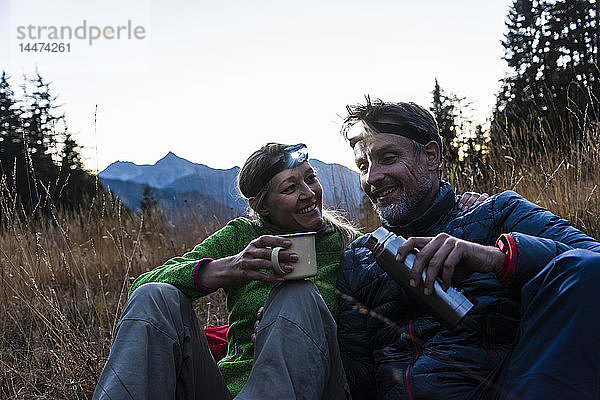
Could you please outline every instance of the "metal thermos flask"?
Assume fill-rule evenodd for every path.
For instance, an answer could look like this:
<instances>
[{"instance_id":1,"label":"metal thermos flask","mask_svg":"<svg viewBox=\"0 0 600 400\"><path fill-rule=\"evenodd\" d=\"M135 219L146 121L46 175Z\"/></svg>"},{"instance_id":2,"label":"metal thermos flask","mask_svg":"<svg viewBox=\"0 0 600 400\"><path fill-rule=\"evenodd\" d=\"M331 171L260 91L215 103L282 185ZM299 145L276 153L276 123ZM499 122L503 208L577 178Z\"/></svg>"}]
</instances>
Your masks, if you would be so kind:
<instances>
[{"instance_id":1,"label":"metal thermos flask","mask_svg":"<svg viewBox=\"0 0 600 400\"><path fill-rule=\"evenodd\" d=\"M422 272L422 283L416 287L409 286L410 274L415 258L416 251L408 254L404 262L397 262L396 257L398 248L406 241L402 236L398 236L381 226L371 234L367 241L366 246L372 251L379 265L387 274L405 289L422 304L429 308L432 313L449 329L454 328L475 305L464 295L461 290L451 287L445 292L442 288L438 278L434 283L434 293L425 296L423 283L426 277L426 269Z\"/></svg>"}]
</instances>

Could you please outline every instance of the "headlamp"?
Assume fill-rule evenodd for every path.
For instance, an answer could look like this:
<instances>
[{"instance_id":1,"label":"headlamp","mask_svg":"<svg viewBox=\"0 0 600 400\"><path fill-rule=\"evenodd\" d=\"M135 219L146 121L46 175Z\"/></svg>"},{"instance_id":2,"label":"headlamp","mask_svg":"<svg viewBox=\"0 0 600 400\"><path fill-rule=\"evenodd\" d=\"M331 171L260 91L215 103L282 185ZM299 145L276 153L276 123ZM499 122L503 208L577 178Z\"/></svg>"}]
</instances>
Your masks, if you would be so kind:
<instances>
[{"instance_id":1,"label":"headlamp","mask_svg":"<svg viewBox=\"0 0 600 400\"><path fill-rule=\"evenodd\" d=\"M279 161L282 161L286 154L289 154L289 158L299 165L308 159L308 152L307 147L303 144L296 144L298 145L289 146L284 149L284 154Z\"/></svg>"},{"instance_id":2,"label":"headlamp","mask_svg":"<svg viewBox=\"0 0 600 400\"><path fill-rule=\"evenodd\" d=\"M294 145L286 147L283 151L283 155L277 161L258 177L254 181L250 191L250 196L255 197L267 184L276 174L286 169L291 169L296 167L308 160L308 151L306 145L302 143Z\"/></svg>"},{"instance_id":3,"label":"headlamp","mask_svg":"<svg viewBox=\"0 0 600 400\"><path fill-rule=\"evenodd\" d=\"M372 129L367 123L362 120L358 120L347 129L346 133L346 137L349 141L351 147L354 148L355 144L359 141L369 136L373 136L378 133Z\"/></svg>"}]
</instances>

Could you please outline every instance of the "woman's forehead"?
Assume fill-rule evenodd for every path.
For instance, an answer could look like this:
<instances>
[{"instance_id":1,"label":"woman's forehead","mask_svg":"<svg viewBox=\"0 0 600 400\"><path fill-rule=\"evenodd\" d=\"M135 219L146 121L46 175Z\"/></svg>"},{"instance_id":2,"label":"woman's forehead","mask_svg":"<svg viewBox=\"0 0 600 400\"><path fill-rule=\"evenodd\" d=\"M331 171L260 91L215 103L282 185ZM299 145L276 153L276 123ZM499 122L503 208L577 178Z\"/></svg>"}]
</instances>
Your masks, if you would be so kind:
<instances>
[{"instance_id":1,"label":"woman's forehead","mask_svg":"<svg viewBox=\"0 0 600 400\"><path fill-rule=\"evenodd\" d=\"M272 183L276 185L287 180L291 178L297 178L304 179L305 174L314 172L312 165L307 161L294 168L290 169L286 169L282 171L275 175L272 179Z\"/></svg>"}]
</instances>

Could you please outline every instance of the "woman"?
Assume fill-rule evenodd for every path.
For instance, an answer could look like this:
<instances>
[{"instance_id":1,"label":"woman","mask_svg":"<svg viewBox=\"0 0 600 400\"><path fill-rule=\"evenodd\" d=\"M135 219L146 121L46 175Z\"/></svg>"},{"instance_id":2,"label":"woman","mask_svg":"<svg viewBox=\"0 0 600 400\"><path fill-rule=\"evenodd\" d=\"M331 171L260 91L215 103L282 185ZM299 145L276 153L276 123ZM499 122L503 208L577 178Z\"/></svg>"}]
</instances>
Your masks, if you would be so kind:
<instances>
[{"instance_id":1,"label":"woman","mask_svg":"<svg viewBox=\"0 0 600 400\"><path fill-rule=\"evenodd\" d=\"M248 200L253 219L236 218L182 257L173 258L161 266L140 276L131 287L129 300L124 308L112 349L95 391L94 398L209 398L213 399L244 398L347 398L347 387L338 349L335 322L337 314L336 278L341 252L359 233L347 223L322 209L322 188L311 165L304 145L288 146L270 143L250 155L238 175L238 188ZM287 282L272 273L271 247L289 247L290 242L277 234L316 231L317 275L306 281ZM218 289L225 288L229 315L228 353L217 369L194 313L190 301ZM284 269L291 270L298 256L290 251L281 251L278 258ZM254 347L251 340L257 311L264 303L265 309ZM322 282L318 289L311 281Z\"/></svg>"},{"instance_id":2,"label":"woman","mask_svg":"<svg viewBox=\"0 0 600 400\"><path fill-rule=\"evenodd\" d=\"M258 308L264 305L274 284L283 282L282 278L273 274L270 258L272 246L290 247L289 240L274 235L282 233L315 231L318 271L312 280L325 282L330 289L319 288L322 298L313 283L305 282L281 285L277 292L281 298L312 299L307 314L324 315L320 320L321 331L315 334L328 343L307 350L298 348L308 344L297 340L297 326L284 326L272 321L273 333L263 335L270 341L265 345L258 334L257 346L266 351L258 352L254 366L257 372L240 398L271 398L311 397L308 386L320 385L314 394L321 398L326 391L333 397L344 398L344 377L337 349L334 319L337 312L337 300L334 289L341 251L358 234L350 225L322 211L322 188L308 159L305 145L288 146L270 143L252 154L241 169L238 179L239 190L248 200L255 219L237 218L183 256L169 260L163 265L139 277L132 286L130 299L125 307L110 355L95 392L94 398L118 398L122 396L166 398L174 395L186 398L203 395L209 398L229 398L228 387L232 396L238 395L248 380L253 363L254 351L251 340ZM230 327L228 333L228 355L219 364L220 373L215 366L193 313L190 301L222 287L226 290ZM278 257L284 269L292 269L297 255L289 251L281 251ZM314 377L304 366L316 363L328 365L316 369L330 371L329 377ZM331 348L333 353L325 359L314 360L316 354L322 359L323 347ZM272 371L274 358L278 359L282 371ZM151 282L160 282L172 285L166 290L163 285L141 285ZM265 381L277 375L278 385L270 385ZM265 369L261 367L261 354L268 358ZM292 346L274 342L285 338ZM276 300L276 307L288 306L281 300ZM268 303L263 322L270 316ZM292 379L301 383L301 387L293 387ZM285 365L294 357L296 365ZM285 332L293 332L294 341ZM275 388L286 387L277 394ZM288 289L295 293L282 295Z\"/></svg>"}]
</instances>

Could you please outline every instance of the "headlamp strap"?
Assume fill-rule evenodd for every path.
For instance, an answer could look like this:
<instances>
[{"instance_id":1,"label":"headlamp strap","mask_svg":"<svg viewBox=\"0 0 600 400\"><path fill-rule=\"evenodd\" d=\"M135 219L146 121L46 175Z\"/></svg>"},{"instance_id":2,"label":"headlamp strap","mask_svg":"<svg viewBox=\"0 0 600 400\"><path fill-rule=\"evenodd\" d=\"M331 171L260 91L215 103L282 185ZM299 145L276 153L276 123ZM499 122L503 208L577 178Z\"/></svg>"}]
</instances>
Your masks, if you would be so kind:
<instances>
[{"instance_id":1,"label":"headlamp strap","mask_svg":"<svg viewBox=\"0 0 600 400\"><path fill-rule=\"evenodd\" d=\"M272 178L280 172L286 169L292 169L308 160L308 152L306 147L303 143L295 145L289 146L284 149L284 154L280 157L278 161L273 164L256 179L253 184L250 193L251 197L256 196L268 183Z\"/></svg>"},{"instance_id":2,"label":"headlamp strap","mask_svg":"<svg viewBox=\"0 0 600 400\"><path fill-rule=\"evenodd\" d=\"M398 124L374 122L369 122L368 126L376 132L379 133L396 134L413 140L423 145L427 144L431 140L426 137L422 131L407 124ZM358 135L350 139L350 144L353 148L355 144L366 137L365 135ZM363 121L364 125L368 123Z\"/></svg>"}]
</instances>

